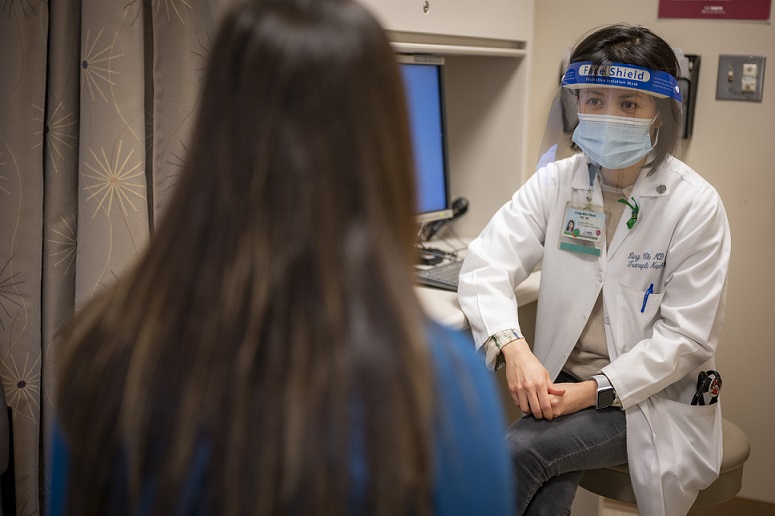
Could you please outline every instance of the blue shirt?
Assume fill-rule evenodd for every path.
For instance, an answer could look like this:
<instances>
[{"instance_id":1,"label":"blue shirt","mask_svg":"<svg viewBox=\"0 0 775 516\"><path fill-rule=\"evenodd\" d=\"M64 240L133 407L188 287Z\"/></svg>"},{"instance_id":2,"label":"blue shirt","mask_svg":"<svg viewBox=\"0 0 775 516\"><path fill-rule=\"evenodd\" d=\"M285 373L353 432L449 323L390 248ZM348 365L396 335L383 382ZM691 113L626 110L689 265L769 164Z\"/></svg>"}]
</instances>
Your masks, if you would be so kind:
<instances>
[{"instance_id":1,"label":"blue shirt","mask_svg":"<svg viewBox=\"0 0 775 516\"><path fill-rule=\"evenodd\" d=\"M505 426L500 398L496 390L492 375L475 353L473 343L462 335L436 324L429 324L428 337L435 377L437 408L433 457L434 477L433 505L435 515L458 515L483 514L496 515L513 515L515 486L510 460L504 441ZM69 452L59 425L54 426L52 446L51 494L49 512L52 516L64 514L69 462ZM199 489L187 489L181 504L182 514L194 514L202 511L204 505L191 497L203 492ZM202 478L206 462L206 453L197 453L192 479ZM148 486L141 502L139 514L152 503L152 486ZM363 462L356 457L352 463L354 478L362 477L364 473L357 471ZM117 467L117 475L125 477L125 472L119 472Z\"/></svg>"}]
</instances>

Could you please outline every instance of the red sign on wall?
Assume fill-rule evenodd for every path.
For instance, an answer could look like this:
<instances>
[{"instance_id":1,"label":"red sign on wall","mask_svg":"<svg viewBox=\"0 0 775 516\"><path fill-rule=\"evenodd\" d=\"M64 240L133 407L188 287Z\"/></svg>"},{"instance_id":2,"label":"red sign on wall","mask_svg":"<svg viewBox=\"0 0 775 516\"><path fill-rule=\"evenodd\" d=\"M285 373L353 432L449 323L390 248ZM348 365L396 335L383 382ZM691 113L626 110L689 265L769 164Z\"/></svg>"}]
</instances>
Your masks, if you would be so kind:
<instances>
[{"instance_id":1,"label":"red sign on wall","mask_svg":"<svg viewBox=\"0 0 775 516\"><path fill-rule=\"evenodd\" d=\"M772 0L660 0L658 18L679 18L712 19L755 20L769 20Z\"/></svg>"}]
</instances>

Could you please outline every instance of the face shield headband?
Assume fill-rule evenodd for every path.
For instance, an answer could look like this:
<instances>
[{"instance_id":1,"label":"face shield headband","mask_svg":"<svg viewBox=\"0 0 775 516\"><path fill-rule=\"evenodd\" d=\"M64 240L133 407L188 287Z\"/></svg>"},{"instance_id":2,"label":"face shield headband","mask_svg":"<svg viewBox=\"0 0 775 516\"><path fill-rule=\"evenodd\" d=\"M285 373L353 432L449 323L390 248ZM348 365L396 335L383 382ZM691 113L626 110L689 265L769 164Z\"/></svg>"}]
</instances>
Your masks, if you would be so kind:
<instances>
[{"instance_id":1,"label":"face shield headband","mask_svg":"<svg viewBox=\"0 0 775 516\"><path fill-rule=\"evenodd\" d=\"M680 104L682 100L678 83L674 77L666 72L650 70L639 66L616 63L604 66L596 65L590 62L577 62L570 64L563 77L561 86L565 88L577 89L586 87L601 86L631 89L638 90L657 97L672 98Z\"/></svg>"}]
</instances>

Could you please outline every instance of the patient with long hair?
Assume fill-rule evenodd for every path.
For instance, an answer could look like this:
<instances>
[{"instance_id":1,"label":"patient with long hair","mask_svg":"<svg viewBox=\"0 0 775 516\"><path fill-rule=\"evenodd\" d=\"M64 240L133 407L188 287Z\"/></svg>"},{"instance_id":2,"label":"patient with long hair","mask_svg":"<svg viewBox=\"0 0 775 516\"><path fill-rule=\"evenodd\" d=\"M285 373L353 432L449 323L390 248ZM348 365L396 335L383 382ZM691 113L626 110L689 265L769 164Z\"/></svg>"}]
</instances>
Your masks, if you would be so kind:
<instances>
[{"instance_id":1,"label":"patient with long hair","mask_svg":"<svg viewBox=\"0 0 775 516\"><path fill-rule=\"evenodd\" d=\"M253 0L232 10L224 19L214 43L195 132L182 178L149 246L132 271L81 309L67 331L61 349L53 456L51 514L508 514L513 506L511 470L503 441L504 422L495 389L467 339L430 321L419 306L412 283L415 200L413 162L402 79L384 32L367 10L352 0Z\"/></svg>"}]
</instances>

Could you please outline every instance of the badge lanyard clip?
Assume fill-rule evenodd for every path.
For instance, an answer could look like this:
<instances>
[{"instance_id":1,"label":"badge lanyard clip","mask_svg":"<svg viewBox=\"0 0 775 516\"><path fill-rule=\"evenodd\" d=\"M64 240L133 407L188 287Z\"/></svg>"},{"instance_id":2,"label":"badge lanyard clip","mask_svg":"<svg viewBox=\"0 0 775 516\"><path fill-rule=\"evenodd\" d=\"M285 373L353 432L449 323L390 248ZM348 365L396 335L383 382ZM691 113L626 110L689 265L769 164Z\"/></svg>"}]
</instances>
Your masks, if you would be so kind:
<instances>
[{"instance_id":1,"label":"badge lanyard clip","mask_svg":"<svg viewBox=\"0 0 775 516\"><path fill-rule=\"evenodd\" d=\"M587 207L591 206L592 198L592 191L594 186L594 182L596 177L599 173L599 167L596 163L588 162L589 185L588 190L586 198L587 202Z\"/></svg>"}]
</instances>

